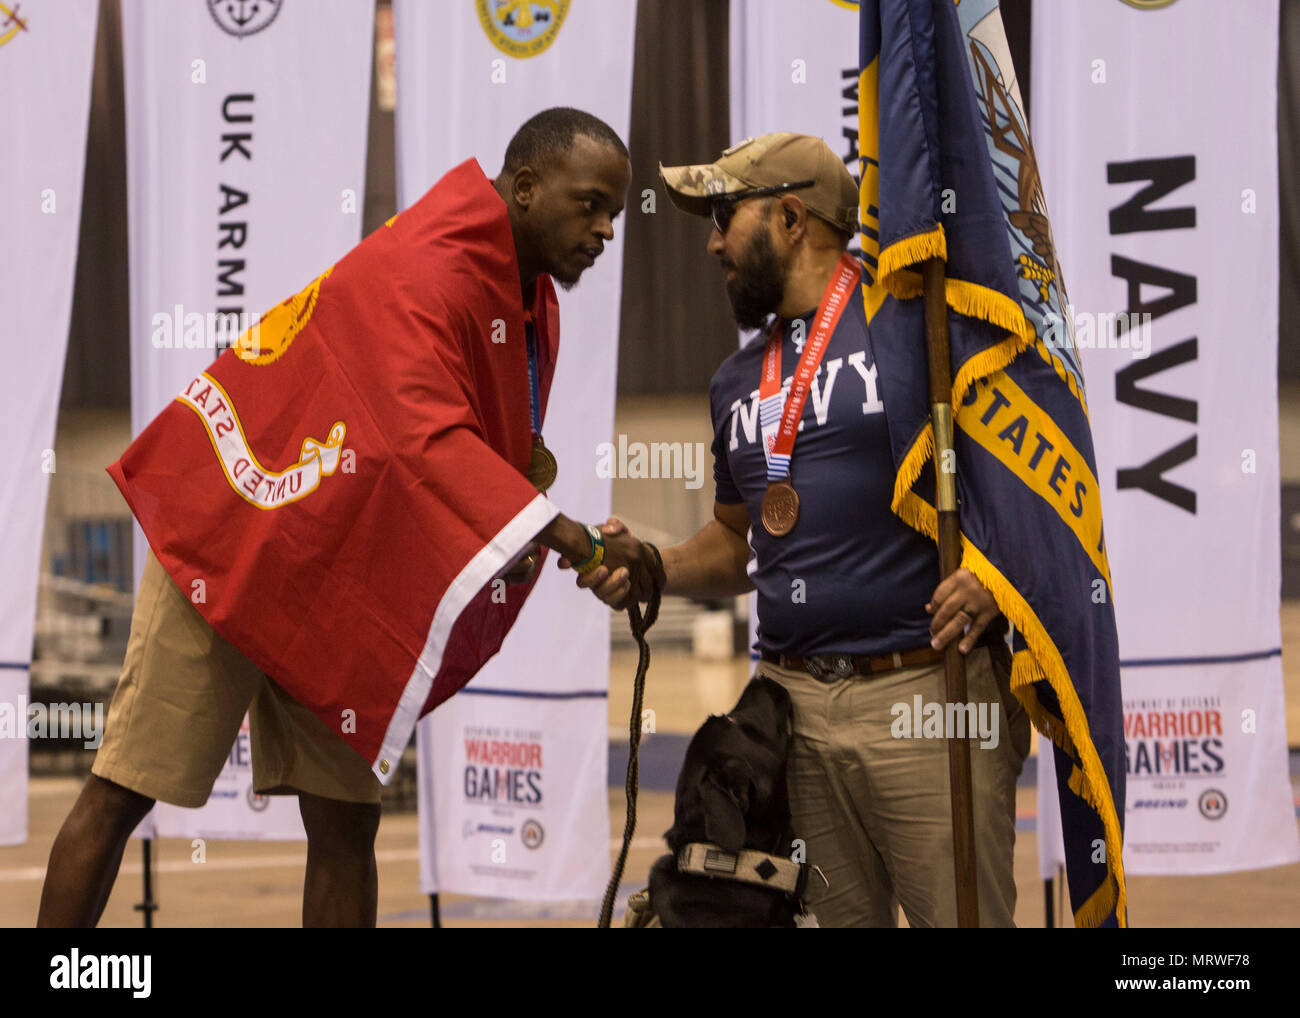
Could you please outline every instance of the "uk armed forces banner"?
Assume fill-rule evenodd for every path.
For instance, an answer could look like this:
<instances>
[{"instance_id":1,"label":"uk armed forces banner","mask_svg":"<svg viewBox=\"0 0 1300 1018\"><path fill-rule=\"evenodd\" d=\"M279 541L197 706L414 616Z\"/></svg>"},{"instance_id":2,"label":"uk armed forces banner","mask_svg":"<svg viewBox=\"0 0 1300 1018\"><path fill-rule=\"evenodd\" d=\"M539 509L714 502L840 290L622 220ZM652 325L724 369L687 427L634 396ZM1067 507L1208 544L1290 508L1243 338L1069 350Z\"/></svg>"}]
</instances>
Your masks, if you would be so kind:
<instances>
[{"instance_id":1,"label":"uk armed forces banner","mask_svg":"<svg viewBox=\"0 0 1300 1018\"><path fill-rule=\"evenodd\" d=\"M10 0L0 3L0 95L6 96L0 115L5 157L0 164L0 255L5 264L3 346L6 368L0 375L0 403L4 408L6 439L0 447L0 503L5 517L0 533L0 562L6 564L0 582L0 845L23 843L27 837L28 732L30 720L28 696L45 515L51 474L55 472L54 438L72 305L90 100L97 3L88 0Z\"/></svg>"},{"instance_id":2,"label":"uk armed forces banner","mask_svg":"<svg viewBox=\"0 0 1300 1018\"><path fill-rule=\"evenodd\" d=\"M363 0L267 0L261 3L152 3L147 0L122 0L122 22L127 155L132 347L132 424L135 435L267 309L299 291L361 238L373 6ZM144 566L144 545L137 540L137 577Z\"/></svg>"},{"instance_id":3,"label":"uk armed forces banner","mask_svg":"<svg viewBox=\"0 0 1300 1018\"><path fill-rule=\"evenodd\" d=\"M182 392L192 401L205 387L194 384L260 315L308 283L359 241L361 233L373 5L360 0L156 4L143 0L122 3L130 274L132 432L137 435ZM207 806L191 810L160 803L136 833L213 838L301 838L303 826L293 799L254 796L246 732L240 732ZM291 492L310 486L312 469L327 458L300 457L253 447L220 459L210 431L200 470L218 468L226 478L264 468ZM246 411L239 403L209 418L190 402L188 427L209 425L223 434L244 434L235 425ZM179 482L168 495L179 503L195 496L197 485ZM142 573L146 542L136 535L136 576ZM278 323L262 323L268 341Z\"/></svg>"},{"instance_id":4,"label":"uk armed forces banner","mask_svg":"<svg viewBox=\"0 0 1300 1018\"><path fill-rule=\"evenodd\" d=\"M1012 688L1055 751L1072 907L1077 926L1126 925L1122 832L1125 779L1117 636L1086 397L1032 146L996 0L863 0L860 12L861 68L859 88L864 301L871 329L889 340L874 343L897 473L893 508L902 520L932 537L936 536L934 437L929 411L920 262L935 257L945 262L956 428L956 473L963 540L962 564L980 579L1014 627Z\"/></svg>"},{"instance_id":5,"label":"uk armed forces banner","mask_svg":"<svg viewBox=\"0 0 1300 1018\"><path fill-rule=\"evenodd\" d=\"M460 695L421 723L419 734L420 888L425 892L441 891L539 901L599 899L608 876L608 755L609 611L574 583L575 573L556 569L554 557L543 563L533 596L497 656ZM397 0L396 8L398 207L412 200L447 167L472 155L495 177L514 131L543 108L570 105L597 116L626 140L630 119L636 3L553 0L525 4L487 0L450 4ZM541 432L558 459L558 478L547 494L558 510L577 520L600 523L610 515L611 483L597 468L597 447L613 435L624 222L640 208L639 186L632 184L626 212L614 222L614 238L574 289L562 293L563 350ZM524 361L524 351L507 345L499 349ZM526 418L529 406L526 392L515 409Z\"/></svg>"},{"instance_id":6,"label":"uk armed forces banner","mask_svg":"<svg viewBox=\"0 0 1300 1018\"><path fill-rule=\"evenodd\" d=\"M1089 377L1098 466L1116 582L1128 771L1125 865L1134 874L1203 874L1286 864L1300 857L1288 761L1281 653L1277 367L1278 321L1277 0L1242 0L1227 7L1184 1L1147 9L1120 3L1035 5L1034 131L1054 209L1062 259L1069 268L1080 353Z\"/></svg>"}]
</instances>

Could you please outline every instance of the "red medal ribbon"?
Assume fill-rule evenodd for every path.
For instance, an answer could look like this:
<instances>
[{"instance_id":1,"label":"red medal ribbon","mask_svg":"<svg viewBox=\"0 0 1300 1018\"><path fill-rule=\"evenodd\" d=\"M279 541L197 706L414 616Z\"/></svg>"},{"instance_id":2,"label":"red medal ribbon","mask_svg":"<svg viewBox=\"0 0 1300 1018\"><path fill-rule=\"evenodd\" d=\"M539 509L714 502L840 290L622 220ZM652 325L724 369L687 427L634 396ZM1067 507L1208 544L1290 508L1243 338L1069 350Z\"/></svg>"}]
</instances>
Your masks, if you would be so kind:
<instances>
[{"instance_id":1,"label":"red medal ribbon","mask_svg":"<svg viewBox=\"0 0 1300 1018\"><path fill-rule=\"evenodd\" d=\"M846 252L841 257L834 273L823 294L815 315L811 334L806 344L793 377L790 393L784 405L774 445L769 455L769 482L783 480L789 476L791 456L799 424L813 378L817 373L827 345L861 277L861 270L857 259ZM767 340L760 386L760 404L780 392L781 336L782 332L779 321Z\"/></svg>"}]
</instances>

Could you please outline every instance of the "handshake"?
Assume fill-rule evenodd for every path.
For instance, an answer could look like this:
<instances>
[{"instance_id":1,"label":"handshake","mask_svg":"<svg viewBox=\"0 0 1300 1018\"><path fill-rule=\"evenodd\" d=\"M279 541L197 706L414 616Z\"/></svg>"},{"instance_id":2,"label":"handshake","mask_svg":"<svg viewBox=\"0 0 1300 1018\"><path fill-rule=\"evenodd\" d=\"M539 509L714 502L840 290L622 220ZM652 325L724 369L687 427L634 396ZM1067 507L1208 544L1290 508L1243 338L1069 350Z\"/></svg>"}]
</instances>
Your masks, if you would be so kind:
<instances>
[{"instance_id":1,"label":"handshake","mask_svg":"<svg viewBox=\"0 0 1300 1018\"><path fill-rule=\"evenodd\" d=\"M589 572L577 575L577 584L580 588L589 589L603 602L616 609L623 609L635 602L649 601L656 586L662 590L667 580L661 557L656 549L633 536L622 521L612 517L599 527L605 544L605 554L601 565ZM558 565L562 568L571 568L573 564L568 558L561 558Z\"/></svg>"}]
</instances>

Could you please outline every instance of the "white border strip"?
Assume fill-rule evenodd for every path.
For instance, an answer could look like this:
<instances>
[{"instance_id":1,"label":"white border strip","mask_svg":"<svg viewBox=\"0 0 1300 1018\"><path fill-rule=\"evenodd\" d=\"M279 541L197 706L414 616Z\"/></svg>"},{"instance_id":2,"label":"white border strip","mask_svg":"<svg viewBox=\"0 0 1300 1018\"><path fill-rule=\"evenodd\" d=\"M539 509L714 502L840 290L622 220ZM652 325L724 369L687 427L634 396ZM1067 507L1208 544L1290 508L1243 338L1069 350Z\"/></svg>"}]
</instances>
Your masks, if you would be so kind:
<instances>
[{"instance_id":1,"label":"white border strip","mask_svg":"<svg viewBox=\"0 0 1300 1018\"><path fill-rule=\"evenodd\" d=\"M559 514L559 510L542 494L538 494L487 544L470 561L448 587L436 609L424 647L391 719L377 758L372 764L372 769L382 784L387 785L395 775L423 705L427 699L442 663L443 652L453 626L467 605L489 581L529 544L535 536Z\"/></svg>"}]
</instances>

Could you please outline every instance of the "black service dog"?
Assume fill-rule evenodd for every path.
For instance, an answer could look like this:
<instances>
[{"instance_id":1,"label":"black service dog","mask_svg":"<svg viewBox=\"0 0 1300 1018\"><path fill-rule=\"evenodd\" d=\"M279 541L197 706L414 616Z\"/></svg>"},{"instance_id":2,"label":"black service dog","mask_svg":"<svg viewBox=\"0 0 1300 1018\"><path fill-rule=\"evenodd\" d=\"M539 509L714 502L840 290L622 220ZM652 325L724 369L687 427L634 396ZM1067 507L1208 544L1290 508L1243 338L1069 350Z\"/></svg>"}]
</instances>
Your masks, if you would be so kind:
<instances>
[{"instance_id":1,"label":"black service dog","mask_svg":"<svg viewBox=\"0 0 1300 1018\"><path fill-rule=\"evenodd\" d=\"M750 849L789 859L792 835L786 780L786 762L792 736L792 706L788 692L773 679L758 675L749 682L735 708L726 715L709 717L690 741L676 788L674 824L664 835L672 854L657 859L650 873L649 905L664 927L793 927L800 902L778 890L722 878L678 872L677 860L682 848L693 842L711 842L729 853Z\"/></svg>"}]
</instances>

